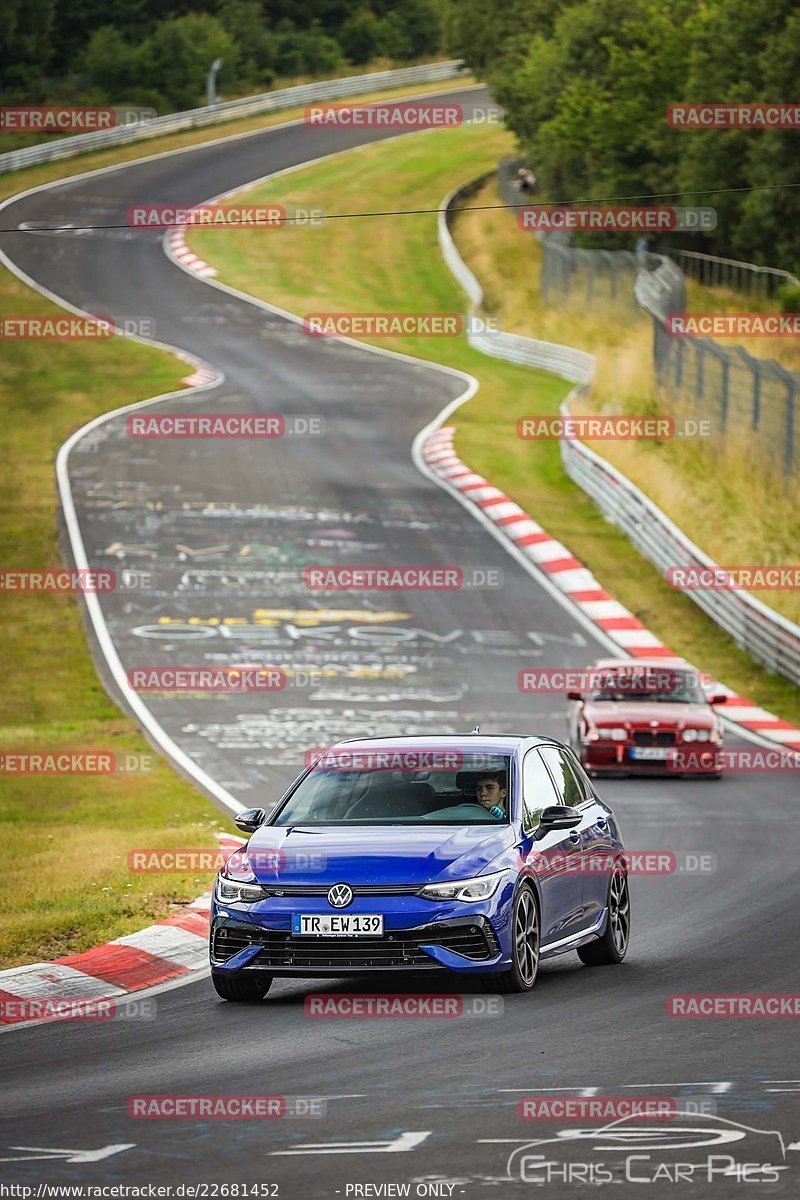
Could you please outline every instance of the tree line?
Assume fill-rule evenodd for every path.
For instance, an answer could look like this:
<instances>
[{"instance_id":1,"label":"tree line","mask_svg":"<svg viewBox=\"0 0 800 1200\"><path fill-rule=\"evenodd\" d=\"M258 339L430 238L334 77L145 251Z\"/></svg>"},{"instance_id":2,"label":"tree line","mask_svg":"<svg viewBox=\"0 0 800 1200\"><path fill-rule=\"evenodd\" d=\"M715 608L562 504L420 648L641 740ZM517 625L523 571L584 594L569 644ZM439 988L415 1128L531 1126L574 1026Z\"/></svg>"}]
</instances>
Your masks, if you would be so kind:
<instances>
[{"instance_id":1,"label":"tree line","mask_svg":"<svg viewBox=\"0 0 800 1200\"><path fill-rule=\"evenodd\" d=\"M800 7L792 0L590 0L563 0L556 7L546 0L456 0L448 25L448 52L464 58L490 86L520 144L520 151L538 177L541 200L560 200L630 196L637 198L677 193L674 203L715 207L718 214L717 229L706 235L683 236L683 246L800 272L800 130L672 129L665 120L668 105L710 102L800 102Z\"/></svg>"},{"instance_id":2,"label":"tree line","mask_svg":"<svg viewBox=\"0 0 800 1200\"><path fill-rule=\"evenodd\" d=\"M205 77L213 59L224 59L217 86L223 98L268 89L276 79L327 76L382 60L400 63L444 55L462 58L491 88L518 139L521 155L536 172L542 200L673 197L675 203L716 207L717 230L684 238L685 246L800 271L800 186L800 158L800 131L684 130L669 127L665 116L668 105L704 102L800 102L800 8L789 0L582 0L368 0L219 0L7 0L0 30L0 103L131 104L167 112L204 104Z\"/></svg>"},{"instance_id":3,"label":"tree line","mask_svg":"<svg viewBox=\"0 0 800 1200\"><path fill-rule=\"evenodd\" d=\"M155 108L159 114L204 104L206 74L214 58L224 59L217 86L222 95L235 96L268 89L276 79L328 76L384 58L399 63L436 57L441 48L444 0L334 0L308 0L302 5L286 0L191 0L178 4L166 0L5 0L4 20L0 24L0 99L4 104L21 103L123 104Z\"/></svg>"}]
</instances>

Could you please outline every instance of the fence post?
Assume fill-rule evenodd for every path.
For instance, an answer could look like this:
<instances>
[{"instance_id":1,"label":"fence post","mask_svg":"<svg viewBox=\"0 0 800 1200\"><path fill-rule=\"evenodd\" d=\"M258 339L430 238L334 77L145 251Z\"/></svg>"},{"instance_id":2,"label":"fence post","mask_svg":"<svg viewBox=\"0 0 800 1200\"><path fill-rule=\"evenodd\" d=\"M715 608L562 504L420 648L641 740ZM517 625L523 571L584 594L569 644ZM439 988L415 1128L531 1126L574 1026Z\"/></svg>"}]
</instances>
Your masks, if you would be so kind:
<instances>
[{"instance_id":1,"label":"fence post","mask_svg":"<svg viewBox=\"0 0 800 1200\"><path fill-rule=\"evenodd\" d=\"M793 470L794 417L795 403L795 387L792 381L787 385L787 406L786 433L784 457L784 470L785 474L790 474Z\"/></svg>"},{"instance_id":2,"label":"fence post","mask_svg":"<svg viewBox=\"0 0 800 1200\"><path fill-rule=\"evenodd\" d=\"M695 396L698 400L703 398L703 388L704 380L703 371L704 365L703 356L705 352L703 343L698 339L694 340L695 354Z\"/></svg>"}]
</instances>

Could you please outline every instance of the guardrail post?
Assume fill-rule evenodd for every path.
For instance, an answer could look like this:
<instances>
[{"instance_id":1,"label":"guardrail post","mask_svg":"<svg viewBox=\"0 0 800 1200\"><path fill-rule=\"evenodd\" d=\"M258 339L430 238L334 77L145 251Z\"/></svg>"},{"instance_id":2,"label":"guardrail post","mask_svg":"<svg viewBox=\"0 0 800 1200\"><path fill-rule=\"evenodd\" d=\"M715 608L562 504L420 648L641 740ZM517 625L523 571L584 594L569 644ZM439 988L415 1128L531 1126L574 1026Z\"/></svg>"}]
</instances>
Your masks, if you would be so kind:
<instances>
[{"instance_id":1,"label":"guardrail post","mask_svg":"<svg viewBox=\"0 0 800 1200\"><path fill-rule=\"evenodd\" d=\"M695 350L695 398L702 399L703 395L704 373L704 361L703 357L705 352L704 347L701 341L697 340L694 342Z\"/></svg>"},{"instance_id":2,"label":"guardrail post","mask_svg":"<svg viewBox=\"0 0 800 1200\"><path fill-rule=\"evenodd\" d=\"M761 372L756 364L756 368L752 371L753 383L752 411L751 426L753 431L757 432L760 424L761 408Z\"/></svg>"}]
</instances>

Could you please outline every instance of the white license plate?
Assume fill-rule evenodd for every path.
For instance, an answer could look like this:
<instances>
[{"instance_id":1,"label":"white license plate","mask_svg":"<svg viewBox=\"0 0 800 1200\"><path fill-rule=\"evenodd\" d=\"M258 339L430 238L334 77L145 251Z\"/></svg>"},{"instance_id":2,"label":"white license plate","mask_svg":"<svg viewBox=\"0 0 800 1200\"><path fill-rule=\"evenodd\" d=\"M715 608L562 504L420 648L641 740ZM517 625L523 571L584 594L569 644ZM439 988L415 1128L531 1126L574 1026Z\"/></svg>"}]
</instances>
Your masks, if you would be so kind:
<instances>
[{"instance_id":1,"label":"white license plate","mask_svg":"<svg viewBox=\"0 0 800 1200\"><path fill-rule=\"evenodd\" d=\"M633 747L630 752L631 758L639 760L650 760L665 761L668 757L670 751L670 747Z\"/></svg>"},{"instance_id":2,"label":"white license plate","mask_svg":"<svg viewBox=\"0 0 800 1200\"><path fill-rule=\"evenodd\" d=\"M292 934L303 936L339 936L343 937L364 936L382 936L384 931L384 915L370 914L326 914L314 915L292 914Z\"/></svg>"}]
</instances>

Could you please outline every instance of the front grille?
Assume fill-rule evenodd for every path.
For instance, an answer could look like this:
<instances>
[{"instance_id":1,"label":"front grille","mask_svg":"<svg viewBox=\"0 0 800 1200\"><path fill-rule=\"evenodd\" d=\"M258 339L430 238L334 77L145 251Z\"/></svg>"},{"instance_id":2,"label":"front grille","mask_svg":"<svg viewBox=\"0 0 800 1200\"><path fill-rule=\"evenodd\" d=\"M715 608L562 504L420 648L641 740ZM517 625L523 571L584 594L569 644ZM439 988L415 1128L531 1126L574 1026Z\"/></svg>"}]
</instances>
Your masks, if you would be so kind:
<instances>
[{"instance_id":1,"label":"front grille","mask_svg":"<svg viewBox=\"0 0 800 1200\"><path fill-rule=\"evenodd\" d=\"M649 730L637 730L633 732L633 740L636 745L647 746L671 746L675 744L676 738L675 731L667 730L661 730L657 731Z\"/></svg>"},{"instance_id":2,"label":"front grille","mask_svg":"<svg viewBox=\"0 0 800 1200\"><path fill-rule=\"evenodd\" d=\"M212 956L218 962L225 962L247 946L258 945L264 947L248 965L264 969L285 967L327 969L350 969L392 967L435 967L439 965L420 948L423 944L441 946L475 961L484 961L495 956L500 950L491 928L483 922L432 926L390 933L378 938L352 938L296 937L290 933L241 924L218 926L213 933Z\"/></svg>"},{"instance_id":3,"label":"front grille","mask_svg":"<svg viewBox=\"0 0 800 1200\"><path fill-rule=\"evenodd\" d=\"M293 897L326 896L331 888L331 884L320 885L300 884L262 884L265 895L278 897L282 896ZM413 895L418 893L423 885L360 884L362 885L350 885L354 896L378 896Z\"/></svg>"}]
</instances>

